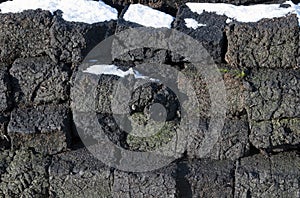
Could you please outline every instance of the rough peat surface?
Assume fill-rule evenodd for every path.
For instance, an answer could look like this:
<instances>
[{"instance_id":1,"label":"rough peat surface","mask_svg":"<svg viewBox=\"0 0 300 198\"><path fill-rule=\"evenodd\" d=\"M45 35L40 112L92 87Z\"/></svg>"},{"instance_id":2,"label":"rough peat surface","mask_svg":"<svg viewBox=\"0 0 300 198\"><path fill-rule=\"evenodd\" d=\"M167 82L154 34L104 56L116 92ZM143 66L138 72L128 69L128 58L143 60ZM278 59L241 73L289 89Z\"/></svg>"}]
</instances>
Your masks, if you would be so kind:
<instances>
[{"instance_id":1,"label":"rough peat surface","mask_svg":"<svg viewBox=\"0 0 300 198\"><path fill-rule=\"evenodd\" d=\"M38 10L29 10L19 13L0 14L0 197L184 197L299 197L300 193L300 74L299 23L295 14L279 18L263 19L255 23L245 23L234 21L228 21L227 17L208 12L204 12L200 15L191 11L182 1L172 0L147 1L105 0L107 4L115 6L119 11L123 10L118 20L90 24L64 21L61 11L53 12ZM208 153L202 149L202 141L206 138L210 122L215 114L210 109L212 105L209 89L204 77L194 72L194 66L181 54L162 49L146 48L135 49L115 58L107 64L116 65L122 72L131 71L140 64L165 64L180 71L192 80L196 98L200 105L195 111L199 117L196 127L196 133L189 136L187 143L183 149L179 141L174 143L178 156L171 164L158 170L138 173L122 171L108 166L94 157L81 141L87 140L91 142L101 140L96 131L90 130L94 117L88 112L92 109L108 140L128 151L145 152L153 151L169 143L177 134L183 114L176 92L158 81L146 79L147 83L135 88L127 104L119 98L120 109L125 109L129 115L126 121L133 123L132 127L148 124L152 118L151 105L159 102L167 110L161 113L166 116L165 124L157 134L141 137L130 134L116 120L112 107L114 91L121 79L129 79L133 76L122 77L110 74L98 76L91 73L77 71L80 65L89 51L99 43L115 33L143 26L124 20L125 6L130 3L140 3L168 13L175 17L171 28L186 34L201 43L213 59L224 81L227 101L227 110L223 129L212 147ZM206 0L198 2L214 3L231 3L237 5L272 3L272 1L254 0L225 1ZM91 82L97 85L92 98L81 97L90 94L88 89ZM130 89L133 84L125 84L123 91ZM76 128L74 121L79 117L80 127ZM74 90L75 78L78 82ZM114 154L118 158L117 149ZM149 131L156 129L149 127Z\"/></svg>"}]
</instances>

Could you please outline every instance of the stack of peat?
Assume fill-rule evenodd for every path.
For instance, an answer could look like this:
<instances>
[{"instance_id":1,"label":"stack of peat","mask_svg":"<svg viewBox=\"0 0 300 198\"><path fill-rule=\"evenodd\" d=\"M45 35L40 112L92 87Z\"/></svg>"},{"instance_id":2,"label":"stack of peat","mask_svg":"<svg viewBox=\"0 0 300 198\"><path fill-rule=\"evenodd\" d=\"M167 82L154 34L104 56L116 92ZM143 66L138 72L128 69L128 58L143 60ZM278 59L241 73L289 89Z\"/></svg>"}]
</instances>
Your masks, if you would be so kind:
<instances>
[{"instance_id":1,"label":"stack of peat","mask_svg":"<svg viewBox=\"0 0 300 198\"><path fill-rule=\"evenodd\" d=\"M170 197L300 197L300 158L299 154L300 142L300 70L299 25L297 16L293 14L285 17L269 19L263 19L256 23L226 22L228 17L206 12L200 15L193 13L186 5L178 7L171 7L177 11L172 28L188 35L201 42L216 63L225 83L228 106L224 126L218 139L211 150L204 156L201 146L210 118L208 111L210 106L209 95L206 85L201 76L191 75L198 100L202 106L199 111L200 120L198 133L190 139L180 158L166 167L154 171L138 173L121 171L107 166L95 158L82 144L74 123L72 105L74 99L71 93L79 67L87 53L101 41L119 31L140 26L124 20L121 14L119 20L90 24L64 21L59 12L52 14L48 11L31 10L18 13L0 14L0 184L0 197ZM118 127L109 109L112 86L118 79L112 75L101 75L96 94L97 104L95 110L106 134L112 142L128 150L143 152L154 150L166 143L173 131L167 127L158 137L138 138L128 135ZM182 57L167 50L146 48L131 51L111 63L126 68L143 63L163 63L178 69L187 74L192 65ZM165 86L157 86L153 83L136 90L129 103L134 105L136 110L132 119L141 120L145 118L144 109L147 105L163 98L163 102L173 114L169 119L170 128L176 127L178 106L171 92ZM191 18L207 26L195 29L186 27L184 18ZM122 8L124 2L109 2ZM85 81L76 86L86 86ZM259 0L249 3L261 3ZM170 5L177 3L170 0ZM158 1L164 4L168 1ZM250 2L238 1L245 4Z\"/></svg>"}]
</instances>

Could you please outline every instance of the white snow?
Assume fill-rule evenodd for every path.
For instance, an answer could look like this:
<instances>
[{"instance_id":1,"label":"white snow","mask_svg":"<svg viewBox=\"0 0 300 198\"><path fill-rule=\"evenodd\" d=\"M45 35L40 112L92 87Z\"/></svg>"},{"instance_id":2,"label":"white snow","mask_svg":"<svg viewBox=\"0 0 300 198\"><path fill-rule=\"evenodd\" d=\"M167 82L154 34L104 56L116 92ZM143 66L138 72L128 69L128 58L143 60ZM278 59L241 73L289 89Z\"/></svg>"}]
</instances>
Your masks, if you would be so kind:
<instances>
[{"instance_id":1,"label":"white snow","mask_svg":"<svg viewBox=\"0 0 300 198\"><path fill-rule=\"evenodd\" d=\"M198 23L195 19L189 18L185 18L184 20L186 24L186 27L196 29L200 27L202 27L206 26L206 24Z\"/></svg>"},{"instance_id":2,"label":"white snow","mask_svg":"<svg viewBox=\"0 0 300 198\"><path fill-rule=\"evenodd\" d=\"M92 24L93 23L118 19L118 14L117 10L107 5L100 0L99 2L90 0L14 0L1 3L0 6L1 13L20 12L30 9L37 9L39 8L53 12L59 9L63 11L63 18L68 21L83 22ZM208 12L214 12L219 15L225 15L228 17L227 24L232 20L236 20L242 22L256 22L264 18L270 18L286 16L291 13L297 14L299 19L299 25L300 23L300 5L294 5L290 0L284 3L292 6L285 8L281 8L279 4L261 4L246 6L238 6L222 3L186 3L190 10L199 14L201 14L204 10ZM124 15L124 19L128 21L137 23L147 27L161 28L162 27L170 28L174 18L170 15L140 4L131 4ZM192 19L188 18L185 21L187 27L196 29L204 26L204 24L200 24Z\"/></svg>"},{"instance_id":3,"label":"white snow","mask_svg":"<svg viewBox=\"0 0 300 198\"><path fill-rule=\"evenodd\" d=\"M300 5L294 5L290 0L284 3L292 6L285 8L281 8L279 4L261 4L246 6L237 6L229 4L221 3L186 3L190 10L199 14L203 13L204 10L208 12L214 12L219 15L225 15L231 19L236 20L242 22L256 22L264 18L269 18L282 17L287 15L291 13L297 13L299 20L300 24Z\"/></svg>"},{"instance_id":4,"label":"white snow","mask_svg":"<svg viewBox=\"0 0 300 198\"><path fill-rule=\"evenodd\" d=\"M63 12L63 18L68 21L83 22L91 24L93 23L107 21L117 19L118 15L117 10L107 5L103 1L96 2L98 1L84 0L14 0L12 1L8 1L0 4L1 13L7 13L11 12L15 13L30 9L37 9L39 8L53 12L59 9Z\"/></svg>"},{"instance_id":5,"label":"white snow","mask_svg":"<svg viewBox=\"0 0 300 198\"><path fill-rule=\"evenodd\" d=\"M172 23L174 19L172 16L165 13L140 4L131 4L128 9L125 13L124 16L124 20L140 24L141 25L148 27L160 28L162 27L171 28L171 23Z\"/></svg>"},{"instance_id":6,"label":"white snow","mask_svg":"<svg viewBox=\"0 0 300 198\"><path fill-rule=\"evenodd\" d=\"M101 74L108 75L113 75L118 76L122 78L129 75L135 75L133 76L137 79L148 79L151 81L160 81L143 75L136 70L133 70L131 67L129 70L125 71L122 70L117 67L118 66L112 65L92 65L82 72L89 73L99 75L103 75Z\"/></svg>"},{"instance_id":7,"label":"white snow","mask_svg":"<svg viewBox=\"0 0 300 198\"><path fill-rule=\"evenodd\" d=\"M232 20L233 19L227 18L226 22L227 24L232 22Z\"/></svg>"}]
</instances>

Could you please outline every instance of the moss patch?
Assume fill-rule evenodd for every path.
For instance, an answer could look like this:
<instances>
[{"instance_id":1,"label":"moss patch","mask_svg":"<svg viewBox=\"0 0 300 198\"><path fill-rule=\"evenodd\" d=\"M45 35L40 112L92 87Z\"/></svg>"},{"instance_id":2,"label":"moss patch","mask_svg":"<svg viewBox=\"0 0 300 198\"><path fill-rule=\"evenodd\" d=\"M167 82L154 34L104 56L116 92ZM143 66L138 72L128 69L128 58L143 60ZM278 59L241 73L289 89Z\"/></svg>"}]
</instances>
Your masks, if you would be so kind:
<instances>
[{"instance_id":1,"label":"moss patch","mask_svg":"<svg viewBox=\"0 0 300 198\"><path fill-rule=\"evenodd\" d=\"M161 147L171 141L174 136L175 134L176 136L176 123L173 121L166 122L162 123L154 123L147 119L147 118L144 114L140 113L136 113L132 115L131 123L133 127L134 132L127 135L127 143L130 149L130 150L139 151L143 152L156 150L156 149ZM140 135L137 133L141 133Z\"/></svg>"}]
</instances>

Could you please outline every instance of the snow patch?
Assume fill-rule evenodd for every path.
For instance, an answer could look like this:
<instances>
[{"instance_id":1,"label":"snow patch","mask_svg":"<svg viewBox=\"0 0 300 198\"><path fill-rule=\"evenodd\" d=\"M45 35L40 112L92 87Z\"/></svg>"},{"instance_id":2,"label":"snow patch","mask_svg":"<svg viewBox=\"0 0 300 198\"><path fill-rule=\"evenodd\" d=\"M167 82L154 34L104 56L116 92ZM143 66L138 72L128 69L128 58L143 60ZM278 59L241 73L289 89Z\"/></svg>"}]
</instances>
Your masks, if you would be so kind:
<instances>
[{"instance_id":1,"label":"snow patch","mask_svg":"<svg viewBox=\"0 0 300 198\"><path fill-rule=\"evenodd\" d=\"M133 22L147 27L162 28L162 27L171 28L171 23L173 22L174 18L170 15L165 13L140 4L131 4L128 9L125 13L123 18L127 21Z\"/></svg>"},{"instance_id":2,"label":"snow patch","mask_svg":"<svg viewBox=\"0 0 300 198\"><path fill-rule=\"evenodd\" d=\"M226 22L227 24L232 22L232 19L228 18L227 17Z\"/></svg>"},{"instance_id":3,"label":"snow patch","mask_svg":"<svg viewBox=\"0 0 300 198\"><path fill-rule=\"evenodd\" d=\"M288 1L283 4L288 4L291 6L287 8L280 7L280 4L261 4L246 6L237 6L229 4L221 3L186 3L190 10L199 14L203 14L203 11L210 12L214 12L219 15L225 15L231 19L241 22L256 22L264 18L269 18L282 17L292 13L298 14L299 22L300 23L300 5L295 5L290 1Z\"/></svg>"},{"instance_id":4,"label":"snow patch","mask_svg":"<svg viewBox=\"0 0 300 198\"><path fill-rule=\"evenodd\" d=\"M59 9L63 12L63 19L68 21L83 22L91 24L93 23L107 21L111 20L115 20L118 18L118 14L117 10L107 5L103 1L96 2L98 1L82 0L15 0L11 1L8 1L0 4L1 13L16 13L31 9L37 9L39 8L44 10L48 10L53 13L55 11Z\"/></svg>"},{"instance_id":5,"label":"snow patch","mask_svg":"<svg viewBox=\"0 0 300 198\"><path fill-rule=\"evenodd\" d=\"M199 23L195 20L191 18L185 18L184 20L186 24L186 27L196 29L200 27L203 27L207 25L205 24L203 24Z\"/></svg>"},{"instance_id":6,"label":"snow patch","mask_svg":"<svg viewBox=\"0 0 300 198\"><path fill-rule=\"evenodd\" d=\"M118 76L122 78L129 75L135 75L133 76L137 79L144 79L152 81L158 82L159 80L151 78L147 76L145 76L140 73L132 68L126 71L124 71L118 68L117 66L113 65L92 65L82 72L99 75L113 75Z\"/></svg>"}]
</instances>

